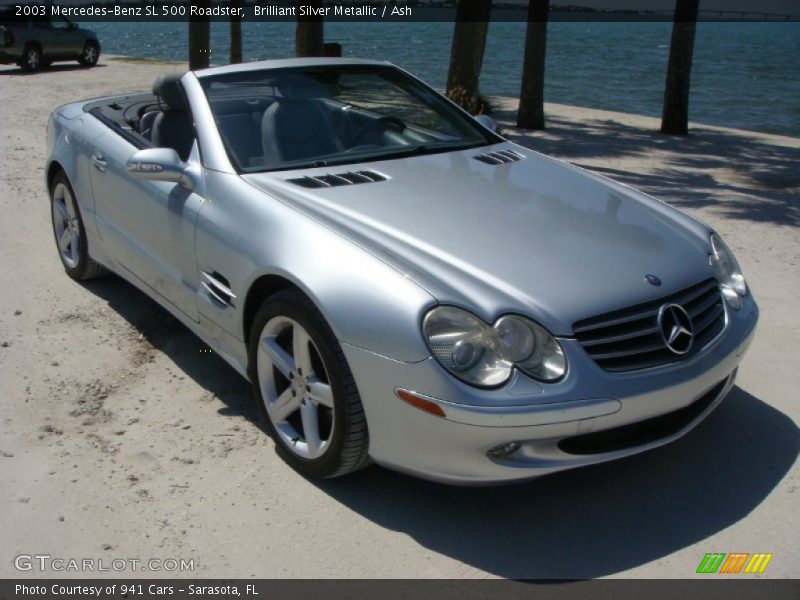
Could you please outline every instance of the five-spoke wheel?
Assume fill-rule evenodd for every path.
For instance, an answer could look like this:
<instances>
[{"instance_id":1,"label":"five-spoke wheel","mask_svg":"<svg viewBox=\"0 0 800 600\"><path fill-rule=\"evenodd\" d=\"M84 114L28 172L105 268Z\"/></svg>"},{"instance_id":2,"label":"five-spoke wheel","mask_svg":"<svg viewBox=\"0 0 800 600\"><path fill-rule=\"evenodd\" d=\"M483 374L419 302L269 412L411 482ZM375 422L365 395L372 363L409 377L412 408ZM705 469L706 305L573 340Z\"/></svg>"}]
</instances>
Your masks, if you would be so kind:
<instances>
[{"instance_id":1,"label":"five-spoke wheel","mask_svg":"<svg viewBox=\"0 0 800 600\"><path fill-rule=\"evenodd\" d=\"M62 261L67 268L73 268L79 263L79 246L81 238L81 232L74 199L65 182L60 182L53 188L52 201L52 216L57 245Z\"/></svg>"},{"instance_id":2,"label":"five-spoke wheel","mask_svg":"<svg viewBox=\"0 0 800 600\"><path fill-rule=\"evenodd\" d=\"M105 269L89 256L85 229L81 218L79 206L73 190L66 176L62 171L55 175L51 184L51 207L52 225L59 257L68 275L77 280L85 280L97 277L106 273Z\"/></svg>"},{"instance_id":3,"label":"five-spoke wheel","mask_svg":"<svg viewBox=\"0 0 800 600\"><path fill-rule=\"evenodd\" d=\"M86 67L91 67L97 64L100 52L97 43L91 41L86 43L78 60L80 64Z\"/></svg>"},{"instance_id":4,"label":"five-spoke wheel","mask_svg":"<svg viewBox=\"0 0 800 600\"><path fill-rule=\"evenodd\" d=\"M334 477L354 471L369 464L367 424L356 386L340 346L329 326L312 302L297 289L288 289L274 294L264 301L254 318L250 331L249 350L250 376L267 428L275 441L277 451L293 467L309 476Z\"/></svg>"},{"instance_id":5,"label":"five-spoke wheel","mask_svg":"<svg viewBox=\"0 0 800 600\"><path fill-rule=\"evenodd\" d=\"M320 354L307 331L297 322L287 317L279 316L271 319L263 329L259 342L257 364L261 394L270 418L283 443L293 452L303 458L316 458L324 454L329 445L333 430L335 409L332 389Z\"/></svg>"},{"instance_id":6,"label":"five-spoke wheel","mask_svg":"<svg viewBox=\"0 0 800 600\"><path fill-rule=\"evenodd\" d=\"M29 44L24 48L22 57L19 63L23 70L30 72L35 72L42 68L43 64L43 61L41 49L35 44Z\"/></svg>"}]
</instances>

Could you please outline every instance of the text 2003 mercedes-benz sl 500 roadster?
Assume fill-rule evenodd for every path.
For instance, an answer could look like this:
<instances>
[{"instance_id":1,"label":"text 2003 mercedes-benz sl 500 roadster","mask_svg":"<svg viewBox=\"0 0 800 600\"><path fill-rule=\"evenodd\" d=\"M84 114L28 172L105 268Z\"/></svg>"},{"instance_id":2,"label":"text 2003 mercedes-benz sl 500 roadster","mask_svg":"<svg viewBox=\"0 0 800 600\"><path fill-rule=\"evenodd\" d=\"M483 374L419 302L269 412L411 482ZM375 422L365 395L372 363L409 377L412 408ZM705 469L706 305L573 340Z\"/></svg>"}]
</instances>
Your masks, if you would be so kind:
<instances>
[{"instance_id":1,"label":"text 2003 mercedes-benz sl 500 roadster","mask_svg":"<svg viewBox=\"0 0 800 600\"><path fill-rule=\"evenodd\" d=\"M504 140L485 117L473 118L437 92L397 67L381 62L335 59L291 59L222 67L158 78L151 93L130 94L67 104L54 111L49 122L46 173L57 250L68 275L80 281L112 270L153 297L251 382L267 428L284 460L306 475L333 478L372 463L443 482L473 484L518 480L634 454L676 440L711 413L732 387L737 367L753 335L759 311L730 248L706 225L654 199L612 181Z\"/></svg>"}]
</instances>

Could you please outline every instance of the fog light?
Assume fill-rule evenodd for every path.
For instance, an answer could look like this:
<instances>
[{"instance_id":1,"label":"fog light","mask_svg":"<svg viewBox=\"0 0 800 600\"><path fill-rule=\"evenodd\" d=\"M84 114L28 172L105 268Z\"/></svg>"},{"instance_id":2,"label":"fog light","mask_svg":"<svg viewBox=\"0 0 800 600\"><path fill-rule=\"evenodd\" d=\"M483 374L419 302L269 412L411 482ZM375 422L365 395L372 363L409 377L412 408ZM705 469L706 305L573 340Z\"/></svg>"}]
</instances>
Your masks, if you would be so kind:
<instances>
[{"instance_id":1,"label":"fog light","mask_svg":"<svg viewBox=\"0 0 800 600\"><path fill-rule=\"evenodd\" d=\"M489 450L487 454L493 458L502 458L507 457L515 452L520 448L521 444L518 442L509 442L507 443L501 444Z\"/></svg>"}]
</instances>

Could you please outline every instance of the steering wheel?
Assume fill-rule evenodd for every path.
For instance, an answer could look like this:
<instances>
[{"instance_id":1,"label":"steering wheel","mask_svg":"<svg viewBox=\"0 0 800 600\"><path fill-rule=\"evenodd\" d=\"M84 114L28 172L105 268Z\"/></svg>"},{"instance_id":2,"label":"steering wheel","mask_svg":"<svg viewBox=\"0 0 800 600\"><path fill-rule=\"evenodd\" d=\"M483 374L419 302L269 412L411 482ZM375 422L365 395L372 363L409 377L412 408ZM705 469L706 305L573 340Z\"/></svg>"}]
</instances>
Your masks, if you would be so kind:
<instances>
[{"instance_id":1,"label":"steering wheel","mask_svg":"<svg viewBox=\"0 0 800 600\"><path fill-rule=\"evenodd\" d=\"M359 142L369 133L381 126L381 132L390 127L400 133L406 129L406 125L404 121L396 117L388 116L382 116L380 118L370 121L359 130L353 137L352 146L355 147L360 145Z\"/></svg>"}]
</instances>

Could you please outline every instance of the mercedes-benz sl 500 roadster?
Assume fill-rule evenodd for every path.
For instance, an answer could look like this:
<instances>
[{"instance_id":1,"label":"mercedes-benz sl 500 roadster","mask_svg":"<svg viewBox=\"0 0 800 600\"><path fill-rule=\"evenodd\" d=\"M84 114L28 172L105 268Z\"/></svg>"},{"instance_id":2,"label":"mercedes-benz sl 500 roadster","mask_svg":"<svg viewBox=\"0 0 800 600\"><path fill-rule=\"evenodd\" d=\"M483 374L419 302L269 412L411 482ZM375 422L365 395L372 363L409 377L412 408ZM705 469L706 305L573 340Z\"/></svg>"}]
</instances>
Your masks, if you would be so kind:
<instances>
[{"instance_id":1,"label":"mercedes-benz sl 500 roadster","mask_svg":"<svg viewBox=\"0 0 800 600\"><path fill-rule=\"evenodd\" d=\"M52 113L49 124L46 181L58 254L69 277L81 281L112 271L150 295L250 381L267 430L282 458L303 474L326 478L349 473L372 463L449 483L476 484L519 480L630 455L676 440L711 414L732 387L737 368L753 335L759 311L730 248L708 226L653 198L608 179L505 140L487 117L473 118L429 86L389 63L341 59L291 59L220 67L158 78L151 93L133 93L66 104Z\"/></svg>"}]
</instances>

